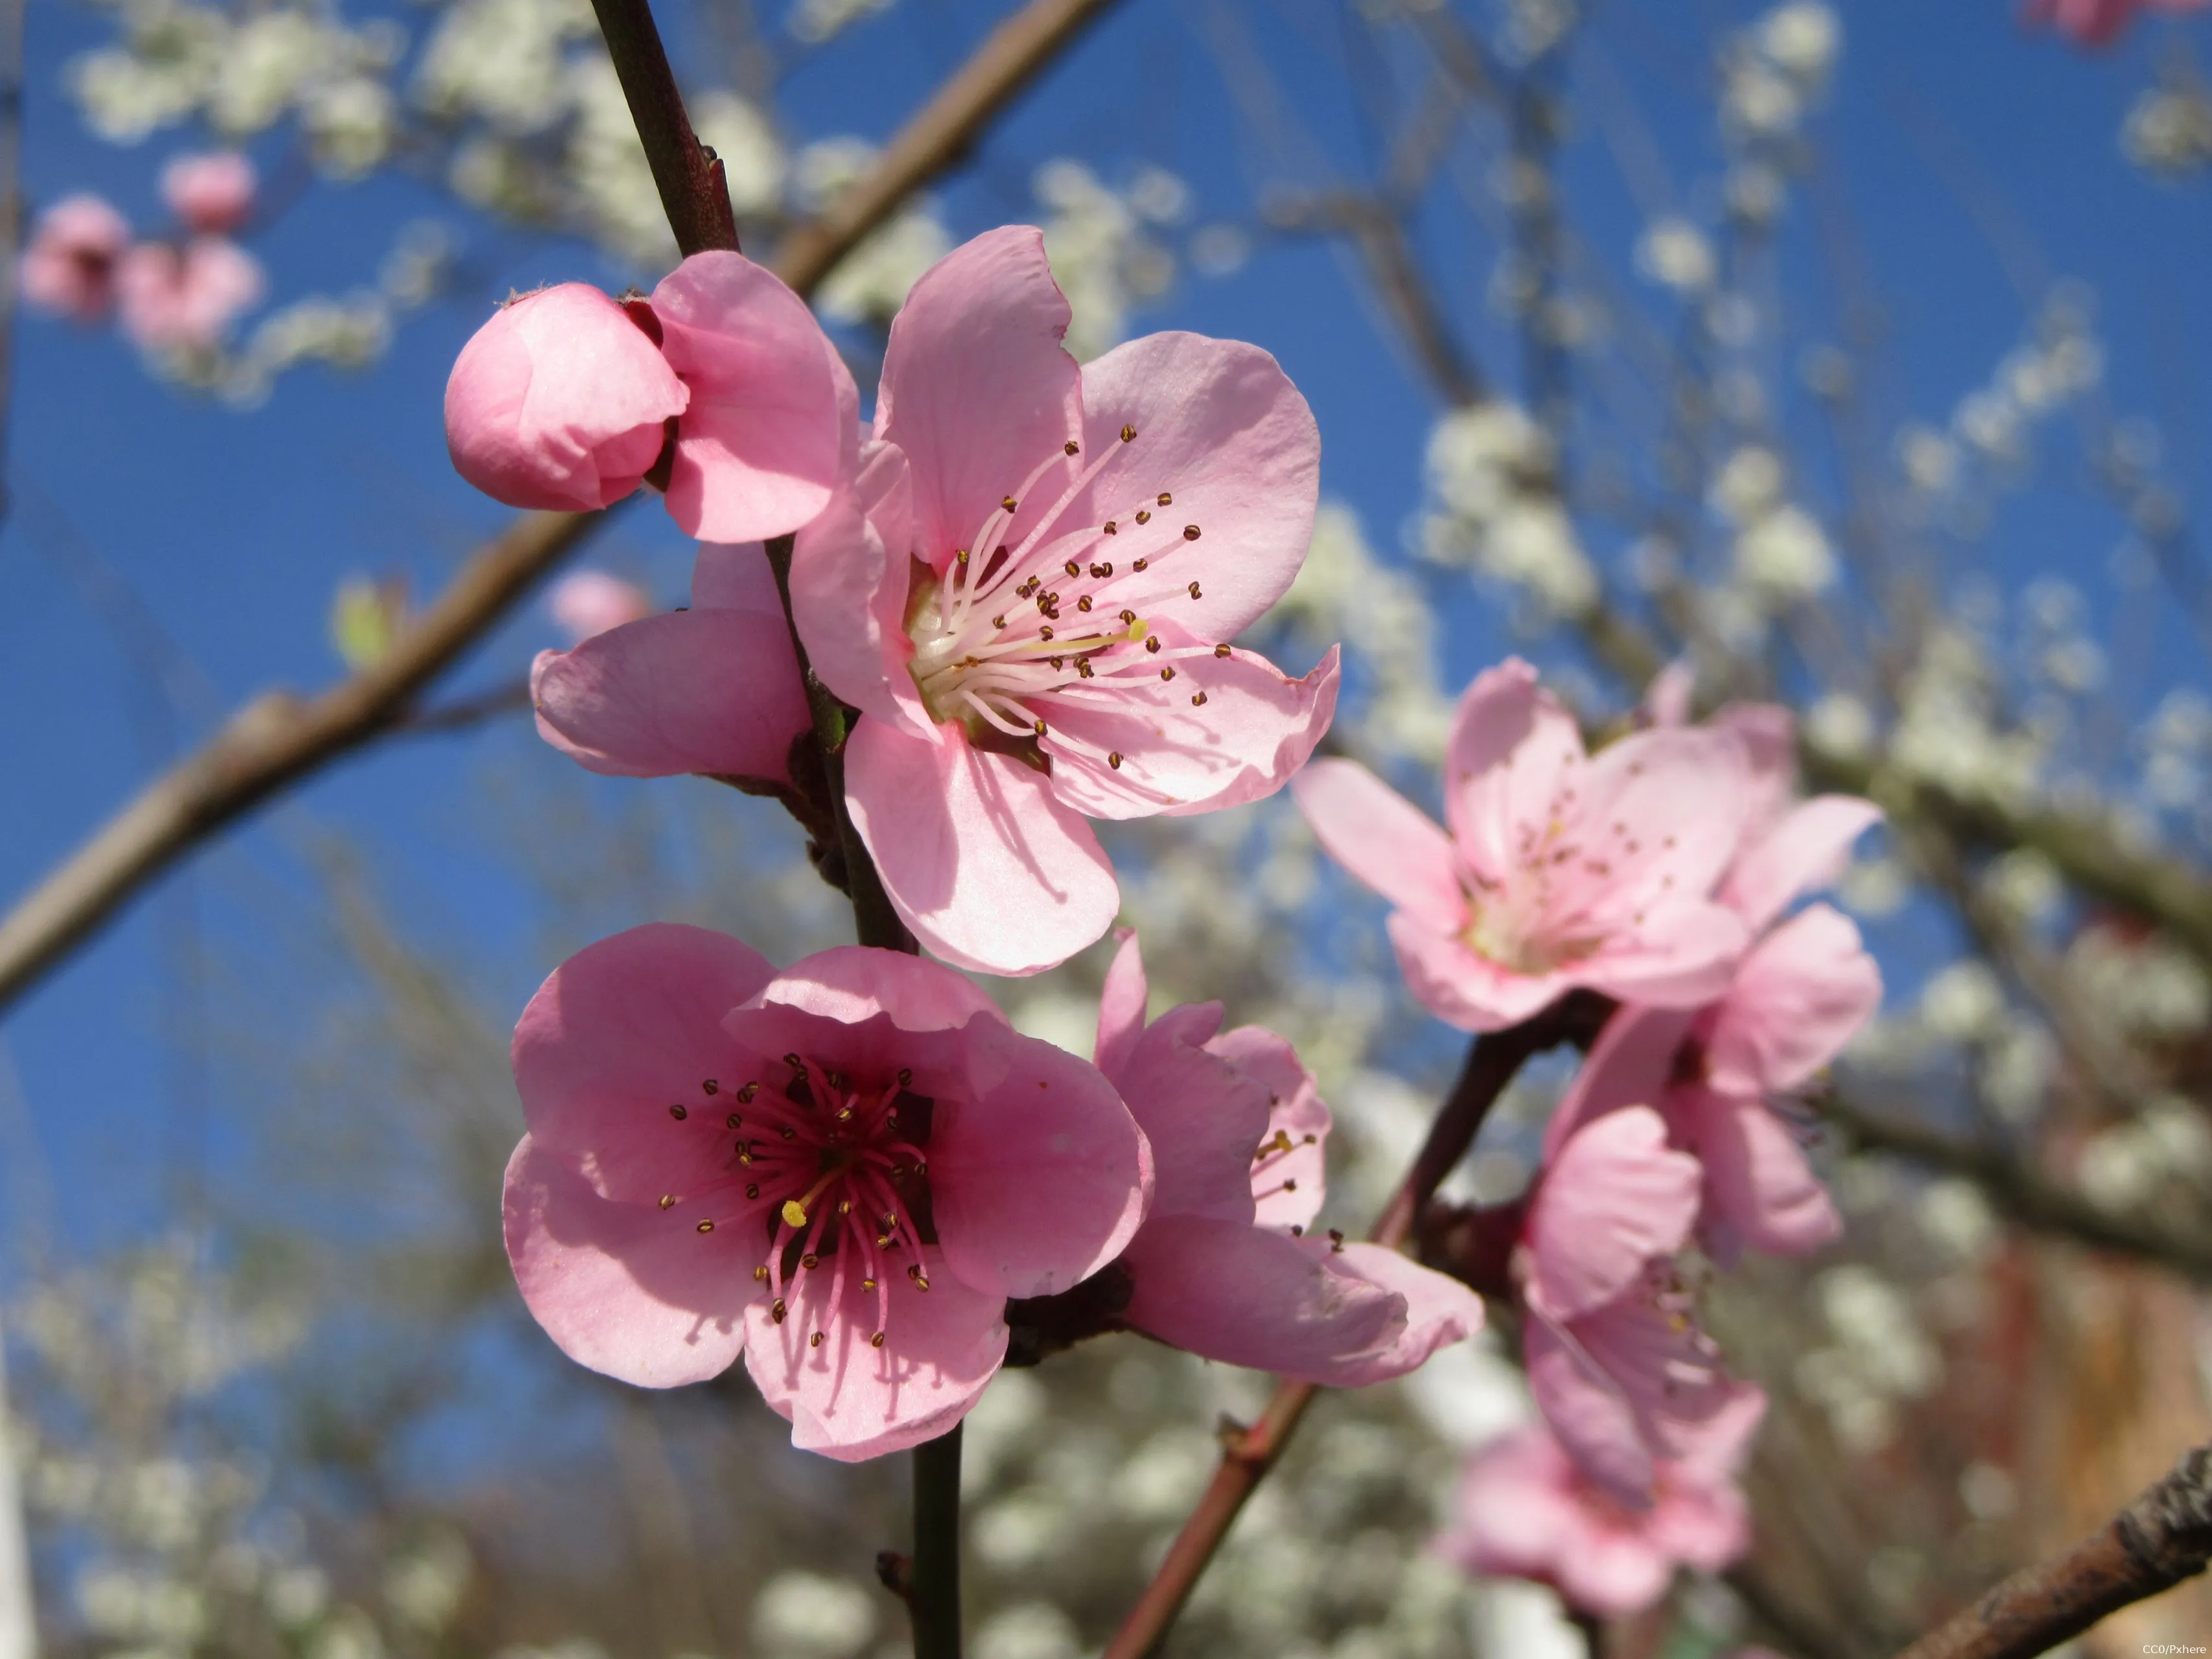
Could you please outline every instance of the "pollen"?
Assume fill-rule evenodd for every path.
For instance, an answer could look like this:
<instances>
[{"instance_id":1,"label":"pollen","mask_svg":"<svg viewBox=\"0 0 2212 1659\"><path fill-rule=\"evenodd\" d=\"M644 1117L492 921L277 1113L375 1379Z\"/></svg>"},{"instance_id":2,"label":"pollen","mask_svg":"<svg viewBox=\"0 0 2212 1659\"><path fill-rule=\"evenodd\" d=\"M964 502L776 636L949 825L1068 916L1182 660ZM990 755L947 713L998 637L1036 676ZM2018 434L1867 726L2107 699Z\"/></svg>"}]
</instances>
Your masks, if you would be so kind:
<instances>
[{"instance_id":1,"label":"pollen","mask_svg":"<svg viewBox=\"0 0 2212 1659\"><path fill-rule=\"evenodd\" d=\"M1133 441L1137 435L1137 429L1132 425L1125 425L1121 428L1120 438L1125 443Z\"/></svg>"},{"instance_id":2,"label":"pollen","mask_svg":"<svg viewBox=\"0 0 2212 1659\"><path fill-rule=\"evenodd\" d=\"M1070 559L1062 566L1066 574L1071 578L1076 578L1081 574L1082 568L1079 562Z\"/></svg>"},{"instance_id":3,"label":"pollen","mask_svg":"<svg viewBox=\"0 0 2212 1659\"><path fill-rule=\"evenodd\" d=\"M1206 694L1202 691L1194 694L1190 700L1192 706L1196 707L1200 707L1205 705L1207 700Z\"/></svg>"},{"instance_id":4,"label":"pollen","mask_svg":"<svg viewBox=\"0 0 2212 1659\"><path fill-rule=\"evenodd\" d=\"M1225 643L1218 643L1213 648L1213 655L1218 659L1228 659L1231 654L1231 647Z\"/></svg>"},{"instance_id":5,"label":"pollen","mask_svg":"<svg viewBox=\"0 0 2212 1659\"><path fill-rule=\"evenodd\" d=\"M1195 541L1200 538L1200 527L1195 524L1186 525L1182 532L1183 538L1187 541Z\"/></svg>"},{"instance_id":6,"label":"pollen","mask_svg":"<svg viewBox=\"0 0 2212 1659\"><path fill-rule=\"evenodd\" d=\"M1110 769L1119 770L1123 762L1123 756L1118 751L1111 751L1107 757Z\"/></svg>"},{"instance_id":7,"label":"pollen","mask_svg":"<svg viewBox=\"0 0 2212 1659\"><path fill-rule=\"evenodd\" d=\"M1133 517L1138 524L1142 525L1149 523L1152 516L1150 509L1139 509Z\"/></svg>"},{"instance_id":8,"label":"pollen","mask_svg":"<svg viewBox=\"0 0 2212 1659\"><path fill-rule=\"evenodd\" d=\"M1076 441L1071 440L1066 442L1063 447L1066 454L1072 457L1079 453L1079 445Z\"/></svg>"},{"instance_id":9,"label":"pollen","mask_svg":"<svg viewBox=\"0 0 2212 1659\"><path fill-rule=\"evenodd\" d=\"M1079 597L1077 601L1077 607L1079 611L1087 613L1091 611L1093 604L1091 596L1086 594Z\"/></svg>"},{"instance_id":10,"label":"pollen","mask_svg":"<svg viewBox=\"0 0 2212 1659\"><path fill-rule=\"evenodd\" d=\"M676 1201L672 1194L665 1194L659 1200L659 1207L665 1211L672 1207Z\"/></svg>"},{"instance_id":11,"label":"pollen","mask_svg":"<svg viewBox=\"0 0 2212 1659\"><path fill-rule=\"evenodd\" d=\"M795 1228L805 1225L807 1220L807 1214L804 1206L795 1199L784 1201L781 1210L781 1216L786 1224Z\"/></svg>"}]
</instances>

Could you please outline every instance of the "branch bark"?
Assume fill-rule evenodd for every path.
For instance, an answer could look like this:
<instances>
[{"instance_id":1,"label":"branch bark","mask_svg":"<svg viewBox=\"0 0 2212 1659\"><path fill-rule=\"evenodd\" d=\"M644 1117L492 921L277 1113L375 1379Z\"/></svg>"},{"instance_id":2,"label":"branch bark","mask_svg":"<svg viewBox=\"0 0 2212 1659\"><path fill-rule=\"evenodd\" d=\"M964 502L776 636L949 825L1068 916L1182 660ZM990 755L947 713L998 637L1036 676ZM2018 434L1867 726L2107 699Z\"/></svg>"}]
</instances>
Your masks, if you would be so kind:
<instances>
[{"instance_id":1,"label":"branch bark","mask_svg":"<svg viewBox=\"0 0 2212 1659\"><path fill-rule=\"evenodd\" d=\"M593 0L594 12L647 156L658 192L681 252L686 256L709 250L738 251L739 244L721 161L696 139L647 0Z\"/></svg>"},{"instance_id":2,"label":"branch bark","mask_svg":"<svg viewBox=\"0 0 2212 1659\"><path fill-rule=\"evenodd\" d=\"M1256 1425L1224 1431L1222 1462L1162 1562L1101 1659L1148 1659L1156 1653L1245 1503L1279 1459L1317 1391L1312 1384L1279 1382ZM1522 1064L1535 1054L1565 1042L1586 1042L1611 1006L1577 993L1523 1025L1477 1037L1421 1148L1369 1236L1373 1243L1400 1249L1411 1239L1417 1218L1441 1182L1468 1152L1490 1110Z\"/></svg>"},{"instance_id":3,"label":"branch bark","mask_svg":"<svg viewBox=\"0 0 2212 1659\"><path fill-rule=\"evenodd\" d=\"M281 690L264 693L240 710L201 749L146 787L0 920L0 1010L14 1000L108 920L147 882L272 794L399 726L419 692L513 610L539 577L599 526L605 514L524 516L473 556L447 591L379 664L306 702ZM820 221L795 228L771 266L797 293L809 295L842 258L923 184L960 162L982 129L1113 0L1034 0L999 27L894 138L871 173L842 196Z\"/></svg>"},{"instance_id":4,"label":"branch bark","mask_svg":"<svg viewBox=\"0 0 2212 1659\"><path fill-rule=\"evenodd\" d=\"M2212 1557L2212 1446L2201 1446L2185 1454L2167 1476L2148 1489L2098 1531L2061 1554L2008 1577L1967 1609L1906 1649L1899 1659L2030 1659L2081 1633L2119 1608L2149 1597L2203 1571Z\"/></svg>"}]
</instances>

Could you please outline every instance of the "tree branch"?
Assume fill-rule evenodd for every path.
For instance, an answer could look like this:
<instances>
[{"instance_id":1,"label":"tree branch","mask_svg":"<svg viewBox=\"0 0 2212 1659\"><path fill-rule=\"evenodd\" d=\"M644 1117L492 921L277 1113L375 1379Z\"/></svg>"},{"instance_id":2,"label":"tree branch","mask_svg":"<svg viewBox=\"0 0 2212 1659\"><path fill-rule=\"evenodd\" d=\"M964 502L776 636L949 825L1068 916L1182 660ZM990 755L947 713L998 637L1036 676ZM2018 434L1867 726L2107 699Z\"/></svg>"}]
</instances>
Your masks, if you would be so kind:
<instances>
[{"instance_id":1,"label":"tree branch","mask_svg":"<svg viewBox=\"0 0 2212 1659\"><path fill-rule=\"evenodd\" d=\"M117 911L143 884L276 792L391 730L427 684L498 623L558 559L598 527L605 514L523 516L473 557L428 613L399 637L384 660L303 705L285 691L267 691L239 711L206 745L146 788L0 920L0 1009L6 1006ZM809 295L839 259L922 185L959 162L981 131L1112 0L1035 0L1001 26L891 141L869 176L847 191L817 222L800 226L787 237L771 268L801 295Z\"/></svg>"},{"instance_id":2,"label":"tree branch","mask_svg":"<svg viewBox=\"0 0 2212 1659\"><path fill-rule=\"evenodd\" d=\"M1255 1425L1224 1431L1222 1462L1162 1562L1101 1659L1146 1659L1156 1653L1246 1501L1278 1461L1317 1391L1312 1384L1280 1382ZM1419 1213L1443 1179L1469 1150L1492 1107L1522 1066L1536 1054L1566 1042L1587 1042L1612 1005L1577 992L1522 1025L1478 1037L1413 1164L1368 1237L1371 1242L1397 1249L1408 1242Z\"/></svg>"},{"instance_id":3,"label":"tree branch","mask_svg":"<svg viewBox=\"0 0 2212 1659\"><path fill-rule=\"evenodd\" d=\"M708 250L738 251L739 245L722 161L696 139L647 0L593 0L593 9L678 248L685 257Z\"/></svg>"},{"instance_id":4,"label":"tree branch","mask_svg":"<svg viewBox=\"0 0 2212 1659\"><path fill-rule=\"evenodd\" d=\"M2008 1577L1967 1609L1910 1646L1899 1659L2032 1659L2086 1630L2121 1607L2148 1598L2203 1571L2212 1555L2212 1446L2201 1446L2185 1453L2165 1478L2148 1489L2098 1531L2061 1554Z\"/></svg>"}]
</instances>

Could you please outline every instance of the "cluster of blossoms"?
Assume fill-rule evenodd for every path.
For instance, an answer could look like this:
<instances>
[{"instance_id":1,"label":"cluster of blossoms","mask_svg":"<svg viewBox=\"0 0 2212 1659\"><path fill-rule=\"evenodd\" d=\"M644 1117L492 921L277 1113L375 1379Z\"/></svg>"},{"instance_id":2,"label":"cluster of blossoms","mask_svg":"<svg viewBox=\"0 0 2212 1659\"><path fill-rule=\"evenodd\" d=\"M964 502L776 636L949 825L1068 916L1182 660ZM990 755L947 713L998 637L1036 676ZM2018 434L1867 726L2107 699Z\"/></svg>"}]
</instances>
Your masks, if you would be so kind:
<instances>
[{"instance_id":1,"label":"cluster of blossoms","mask_svg":"<svg viewBox=\"0 0 2212 1659\"><path fill-rule=\"evenodd\" d=\"M252 211L258 183L252 164L240 153L178 156L162 173L162 193L180 228L173 237L136 240L126 220L106 201L89 194L75 194L55 204L40 216L21 260L20 277L24 299L41 309L91 325L116 314L126 335L149 354L214 348L239 315L260 300L265 287L261 265L233 237Z\"/></svg>"},{"instance_id":2,"label":"cluster of blossoms","mask_svg":"<svg viewBox=\"0 0 2212 1659\"><path fill-rule=\"evenodd\" d=\"M1517 660L1483 674L1462 699L1445 746L1448 831L1350 760L1307 762L1334 710L1337 652L1302 680L1233 643L1297 577L1315 526L1319 437L1306 404L1267 353L1186 333L1149 336L1079 366L1039 232L1016 227L956 248L921 278L892 324L872 422L837 354L799 298L735 252L695 254L646 297L565 284L510 301L461 353L446 396L449 447L463 475L514 506L595 510L651 484L699 548L690 609L642 616L634 590L584 574L559 595L577 646L538 658L532 684L542 735L592 770L623 776L706 774L794 800L820 784L802 661L847 710L841 801L902 925L937 958L842 946L779 970L735 939L660 923L606 939L557 969L520 1019L513 1058L529 1130L507 1169L505 1237L525 1300L563 1351L597 1370L651 1387L699 1381L743 1360L800 1446L851 1460L919 1444L959 1421L1002 1364L1036 1358L1063 1330L1131 1329L1207 1358L1340 1387L1401 1376L1481 1324L1480 1289L1514 1302L1542 1427L1476 1458L1468 1522L1445 1547L1474 1567L1544 1579L1601 1613L1653 1600L1679 1563L1717 1568L1745 1543L1735 1474L1765 1407L1698 1327L1689 1252L1814 1249L1838 1226L1784 1110L1879 1001L1880 980L1850 922L1826 906L1784 914L1840 863L1875 811L1851 799L1792 802L1794 732L1783 710L1738 706L1693 726L1683 676L1655 688L1644 729L1589 755L1573 718ZM1522 1199L1433 1228L1451 1275L1313 1227L1330 1115L1289 1042L1195 1004L1152 1019L1138 941L1127 931L1105 984L1091 1060L1020 1033L960 969L1031 975L1099 939L1121 907L1115 872L1087 820L1204 812L1257 799L1289 782L1323 846L1396 906L1389 930L1414 995L1447 1023L1480 1032L1526 1024L1577 992L1613 1005ZM1533 1504L1543 1527L1499 1521Z\"/></svg>"},{"instance_id":3,"label":"cluster of blossoms","mask_svg":"<svg viewBox=\"0 0 2212 1659\"><path fill-rule=\"evenodd\" d=\"M1316 761L1292 784L1323 847L1395 906L1388 928L1412 990L1439 1018L1477 1032L1521 1024L1572 991L1597 992L1616 1006L1546 1133L1544 1166L1520 1200L1461 1215L1439 1231L1460 1271L1517 1301L1528 1382L1543 1423L1478 1455L1466 1475L1464 1516L1443 1547L1474 1569L1540 1578L1591 1613L1611 1617L1655 1601L1679 1563L1712 1571L1741 1552L1749 1534L1733 1478L1765 1406L1759 1389L1731 1379L1697 1321L1691 1246L1724 1263L1745 1248L1800 1254L1829 1242L1839 1222L1788 1117L1788 1101L1834 1058L1880 1003L1881 976L1851 921L1826 904L1785 914L1802 893L1831 878L1878 811L1851 797L1792 801L1795 729L1784 709L1732 705L1700 727L1686 724L1687 683L1672 672L1653 689L1644 729L1589 755L1573 717L1516 660L1481 675L1462 699L1445 763L1448 832L1352 761Z\"/></svg>"}]
</instances>

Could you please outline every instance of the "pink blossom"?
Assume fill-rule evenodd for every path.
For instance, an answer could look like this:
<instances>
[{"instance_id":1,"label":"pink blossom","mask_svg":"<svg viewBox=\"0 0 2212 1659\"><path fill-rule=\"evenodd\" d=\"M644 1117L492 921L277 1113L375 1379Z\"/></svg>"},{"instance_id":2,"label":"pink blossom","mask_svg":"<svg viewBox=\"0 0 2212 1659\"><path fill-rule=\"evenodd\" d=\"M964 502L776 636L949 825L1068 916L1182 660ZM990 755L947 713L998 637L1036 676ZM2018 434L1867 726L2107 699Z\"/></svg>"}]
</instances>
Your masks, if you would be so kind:
<instances>
[{"instance_id":1,"label":"pink blossom","mask_svg":"<svg viewBox=\"0 0 2212 1659\"><path fill-rule=\"evenodd\" d=\"M778 971L738 940L695 927L654 923L592 945L559 967L526 1007L514 1036L513 1065L528 1128L506 1173L505 1238L524 1300L556 1344L580 1364L634 1384L660 1388L703 1380L743 1357L763 1395L793 1425L793 1443L847 1462L871 1457L940 1435L968 1412L1003 1359L1006 1300L1062 1291L1115 1257L1141 1223L1152 1179L1146 1140L1111 1086L1091 1066L1013 1030L975 985L944 967L896 952L842 946Z\"/></svg>"},{"instance_id":2,"label":"pink blossom","mask_svg":"<svg viewBox=\"0 0 2212 1659\"><path fill-rule=\"evenodd\" d=\"M1182 1005L1146 1024L1147 987L1137 938L1126 931L1103 995L1095 1061L1127 1103L1152 1146L1157 1181L1151 1210L1124 1256L1134 1288L1123 1317L1130 1327L1206 1358L1329 1386L1358 1386L1400 1376L1481 1328L1483 1304L1467 1287L1376 1245L1346 1243L1339 1233L1305 1237L1324 1200L1323 1146L1332 1121L1314 1080L1285 1039L1259 1026L1220 1032L1220 1004Z\"/></svg>"},{"instance_id":3,"label":"pink blossom","mask_svg":"<svg viewBox=\"0 0 2212 1659\"><path fill-rule=\"evenodd\" d=\"M1309 408L1272 357L1251 345L1169 332L1133 341L1081 368L1060 344L1071 313L1046 264L1040 232L1017 226L975 238L918 282L891 329L871 441L858 457L853 489L799 538L793 567L793 613L817 672L862 715L844 759L849 806L901 917L926 945L947 961L988 972L1028 975L1055 964L1103 933L1120 902L1112 868L1086 820L1209 811L1270 794L1304 761L1334 713L1337 653L1299 681L1228 642L1279 598L1303 563L1316 505L1319 438Z\"/></svg>"},{"instance_id":4,"label":"pink blossom","mask_svg":"<svg viewBox=\"0 0 2212 1659\"><path fill-rule=\"evenodd\" d=\"M789 533L817 515L827 503L842 451L835 352L801 301L770 273L734 252L708 252L690 257L645 300L620 304L585 284L561 284L507 302L463 348L447 384L445 409L449 451L460 474L496 500L522 507L591 511L626 497L656 471L671 514L687 535L732 544Z\"/></svg>"},{"instance_id":5,"label":"pink blossom","mask_svg":"<svg viewBox=\"0 0 2212 1659\"><path fill-rule=\"evenodd\" d=\"M634 584L598 569L572 571L556 583L548 602L555 620L577 643L653 614L651 598Z\"/></svg>"},{"instance_id":6,"label":"pink blossom","mask_svg":"<svg viewBox=\"0 0 2212 1659\"><path fill-rule=\"evenodd\" d=\"M1461 701L1447 753L1445 787L1449 834L1356 762L1317 761L1294 781L1294 794L1323 847L1353 875L1394 902L1389 930L1410 988L1434 1014L1465 1030L1492 1030L1525 1021L1570 989L1583 986L1620 999L1668 1006L1694 1006L1720 994L1747 940L1743 921L1712 893L1736 852L1752 792L1743 743L1729 730L1655 730L1629 734L1589 757L1573 717L1515 659L1478 677Z\"/></svg>"},{"instance_id":7,"label":"pink blossom","mask_svg":"<svg viewBox=\"0 0 2212 1659\"><path fill-rule=\"evenodd\" d=\"M2053 26L2083 47L2101 47L2112 44L2139 12L2162 11L2177 14L2202 10L2210 0L2027 0L2023 15L2029 24Z\"/></svg>"},{"instance_id":8,"label":"pink blossom","mask_svg":"<svg viewBox=\"0 0 2212 1659\"><path fill-rule=\"evenodd\" d=\"M204 234L223 234L239 228L252 210L257 186L257 173L250 159L237 151L179 155L167 164L161 184L165 201L191 232Z\"/></svg>"},{"instance_id":9,"label":"pink blossom","mask_svg":"<svg viewBox=\"0 0 2212 1659\"><path fill-rule=\"evenodd\" d=\"M88 323L104 317L114 301L116 266L131 241L130 226L112 207L97 196L76 193L57 203L42 213L21 263L20 277L24 299L39 308Z\"/></svg>"},{"instance_id":10,"label":"pink blossom","mask_svg":"<svg viewBox=\"0 0 2212 1659\"><path fill-rule=\"evenodd\" d=\"M1640 1508L1651 1503L1658 1463L1703 1455L1753 1389L1727 1378L1715 1346L1695 1323L1693 1299L1674 1266L1698 1213L1702 1175L1697 1159L1667 1146L1667 1127L1656 1112L1639 1104L1585 1121L1548 1160L1531 1197L1516 1263L1525 1303L1524 1353L1531 1391L1552 1429L1587 1476L1622 1504Z\"/></svg>"},{"instance_id":11,"label":"pink blossom","mask_svg":"<svg viewBox=\"0 0 2212 1659\"><path fill-rule=\"evenodd\" d=\"M210 348L218 343L237 316L259 301L265 287L262 266L246 250L224 237L195 237L179 246L164 242L142 242L128 249L118 263L115 279L123 326L140 347L150 352Z\"/></svg>"},{"instance_id":12,"label":"pink blossom","mask_svg":"<svg viewBox=\"0 0 2212 1659\"><path fill-rule=\"evenodd\" d=\"M1748 1389L1735 1397L1693 1456L1657 1463L1650 1505L1631 1510L1584 1475L1554 1436L1539 1422L1526 1425L1485 1445L1470 1458L1462 1477L1452 1524L1436 1543L1439 1553L1474 1574L1524 1578L1551 1586L1571 1608L1599 1619L1626 1618L1655 1604L1666 1594L1678 1566L1714 1573L1741 1557L1750 1546L1749 1516L1735 1477L1765 1408L1763 1394Z\"/></svg>"}]
</instances>

